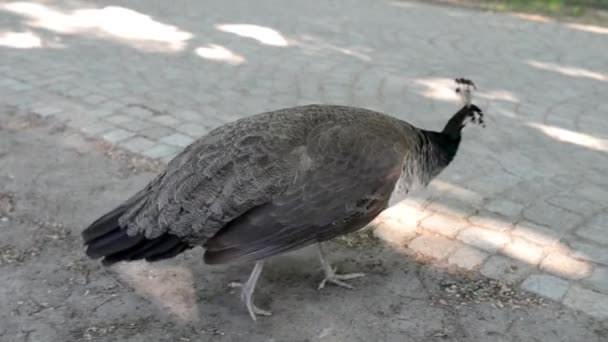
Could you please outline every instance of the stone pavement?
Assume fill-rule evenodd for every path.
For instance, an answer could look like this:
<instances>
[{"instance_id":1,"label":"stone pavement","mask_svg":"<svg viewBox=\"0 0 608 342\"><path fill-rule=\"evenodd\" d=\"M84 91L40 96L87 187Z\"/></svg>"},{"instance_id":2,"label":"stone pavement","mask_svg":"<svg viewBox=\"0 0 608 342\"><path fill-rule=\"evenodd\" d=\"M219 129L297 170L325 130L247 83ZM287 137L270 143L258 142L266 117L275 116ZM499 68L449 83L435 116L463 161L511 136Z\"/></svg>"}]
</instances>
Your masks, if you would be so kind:
<instances>
[{"instance_id":1,"label":"stone pavement","mask_svg":"<svg viewBox=\"0 0 608 342\"><path fill-rule=\"evenodd\" d=\"M307 103L333 103L361 106L390 113L421 127L439 129L457 108L451 78L464 77L474 80L480 88L476 103L487 112L487 128L467 128L459 155L449 168L424 191L385 213L377 223L376 234L396 248L404 247L436 265L455 266L505 280L603 320L608 319L608 176L608 103L604 100L608 87L608 47L608 29L583 25L530 21L508 16L398 1L304 1L284 3L278 0L244 1L127 0L119 2L54 0L41 2L4 1L0 6L0 104L54 118L93 137L100 137L127 150L164 161L210 129L225 122L267 110Z\"/></svg>"}]
</instances>

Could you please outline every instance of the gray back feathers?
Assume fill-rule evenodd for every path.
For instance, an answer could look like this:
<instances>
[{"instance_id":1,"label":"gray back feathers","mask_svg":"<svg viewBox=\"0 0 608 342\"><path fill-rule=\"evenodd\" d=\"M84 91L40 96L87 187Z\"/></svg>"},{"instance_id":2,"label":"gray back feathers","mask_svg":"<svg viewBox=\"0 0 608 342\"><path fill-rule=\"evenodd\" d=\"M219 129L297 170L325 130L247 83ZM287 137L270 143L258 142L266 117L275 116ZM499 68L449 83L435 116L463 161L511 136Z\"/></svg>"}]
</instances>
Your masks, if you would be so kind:
<instances>
[{"instance_id":1,"label":"gray back feathers","mask_svg":"<svg viewBox=\"0 0 608 342\"><path fill-rule=\"evenodd\" d=\"M423 145L426 140L424 132L404 122L383 114L359 108L312 105L265 113L245 118L220 127L192 144L170 162L165 171L133 198L135 202L120 219L120 225L127 228L130 235L145 233L146 238L153 238L167 232L176 235L193 244L204 245L222 229L257 208L265 208L264 215L277 215L267 210L293 210L293 214L319 215L336 218L332 211L344 215L364 215L363 222L378 214L377 209L386 205L397 180L401 177L407 189L414 183L427 184L439 163L424 154L428 152ZM365 198L348 198L350 190L353 196L375 196L369 218L362 213L365 209ZM308 200L316 195L321 196L309 202L316 209L311 211L295 204ZM268 220L268 224L287 225L287 217ZM330 220L316 223L314 229L320 225L337 224ZM261 214L253 214L248 220L254 220ZM332 192L326 193L323 189L333 187ZM321 182L313 186L306 182ZM255 229L263 229L254 223Z\"/></svg>"}]
</instances>

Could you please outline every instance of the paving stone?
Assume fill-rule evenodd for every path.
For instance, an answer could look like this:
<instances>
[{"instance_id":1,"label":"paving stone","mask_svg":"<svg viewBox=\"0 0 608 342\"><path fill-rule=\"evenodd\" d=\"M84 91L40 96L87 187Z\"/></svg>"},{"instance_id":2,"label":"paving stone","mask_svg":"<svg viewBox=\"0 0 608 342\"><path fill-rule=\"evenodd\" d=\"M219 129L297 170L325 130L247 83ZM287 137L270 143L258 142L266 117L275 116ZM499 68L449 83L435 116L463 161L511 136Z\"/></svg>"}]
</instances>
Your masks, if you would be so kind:
<instances>
[{"instance_id":1,"label":"paving stone","mask_svg":"<svg viewBox=\"0 0 608 342\"><path fill-rule=\"evenodd\" d=\"M538 202L524 210L524 217L532 222L549 227L550 229L562 232L566 232L571 231L574 227L578 225L583 221L581 217L563 209L552 206L543 202Z\"/></svg>"},{"instance_id":2,"label":"paving stone","mask_svg":"<svg viewBox=\"0 0 608 342\"><path fill-rule=\"evenodd\" d=\"M182 121L187 122L202 122L205 118L206 117L202 114L194 111L188 110L178 110L173 113L176 118Z\"/></svg>"},{"instance_id":3,"label":"paving stone","mask_svg":"<svg viewBox=\"0 0 608 342\"><path fill-rule=\"evenodd\" d=\"M606 245L608 245L608 214L603 213L597 215L590 220L586 225L581 228L577 230L576 234L582 237L592 241Z\"/></svg>"},{"instance_id":4,"label":"paving stone","mask_svg":"<svg viewBox=\"0 0 608 342\"><path fill-rule=\"evenodd\" d=\"M486 177L480 177L473 180L467 183L466 186L468 188L479 193L490 195L497 194L506 189L517 184L521 179L505 173L496 173Z\"/></svg>"},{"instance_id":5,"label":"paving stone","mask_svg":"<svg viewBox=\"0 0 608 342\"><path fill-rule=\"evenodd\" d=\"M127 115L133 117L142 119L145 118L152 118L154 114L150 111L146 109L137 107L133 107L129 106L121 110Z\"/></svg>"},{"instance_id":6,"label":"paving stone","mask_svg":"<svg viewBox=\"0 0 608 342\"><path fill-rule=\"evenodd\" d=\"M179 124L181 122L180 121L173 117L169 115L162 115L158 116L154 116L149 119L149 120L162 125L166 126L173 127Z\"/></svg>"},{"instance_id":7,"label":"paving stone","mask_svg":"<svg viewBox=\"0 0 608 342\"><path fill-rule=\"evenodd\" d=\"M560 301L564 296L570 287L570 283L566 280L547 274L532 274L522 283L521 287L526 290L556 301Z\"/></svg>"},{"instance_id":8,"label":"paving stone","mask_svg":"<svg viewBox=\"0 0 608 342\"><path fill-rule=\"evenodd\" d=\"M63 109L57 107L51 106L44 106L40 107L36 107L33 109L34 113L35 113L44 117L58 114L64 111L63 110Z\"/></svg>"},{"instance_id":9,"label":"paving stone","mask_svg":"<svg viewBox=\"0 0 608 342\"><path fill-rule=\"evenodd\" d=\"M472 270L480 266L483 262L489 255L489 254L476 248L469 246L463 246L454 252L448 259L448 263L455 266L469 270Z\"/></svg>"},{"instance_id":10,"label":"paving stone","mask_svg":"<svg viewBox=\"0 0 608 342\"><path fill-rule=\"evenodd\" d=\"M485 211L482 211L472 216L467 220L474 225L480 226L494 230L503 232L511 230L514 226L513 220L503 216L497 215L497 214Z\"/></svg>"},{"instance_id":11,"label":"paving stone","mask_svg":"<svg viewBox=\"0 0 608 342\"><path fill-rule=\"evenodd\" d=\"M155 124L145 121L138 119L128 119L130 120L118 123L119 126L133 132L140 132L147 129L155 127L157 127Z\"/></svg>"},{"instance_id":12,"label":"paving stone","mask_svg":"<svg viewBox=\"0 0 608 342\"><path fill-rule=\"evenodd\" d=\"M112 130L116 127L112 125L105 122L103 122L97 121L99 122L95 122L88 125L82 126L81 130L85 133L91 135L98 135Z\"/></svg>"},{"instance_id":13,"label":"paving stone","mask_svg":"<svg viewBox=\"0 0 608 342\"><path fill-rule=\"evenodd\" d=\"M435 199L427 206L429 210L457 217L468 217L475 213L477 210L470 202L464 201L450 196L454 195L451 192L451 194Z\"/></svg>"},{"instance_id":14,"label":"paving stone","mask_svg":"<svg viewBox=\"0 0 608 342\"><path fill-rule=\"evenodd\" d=\"M587 262L576 259L562 252L553 252L547 255L542 261L540 265L541 269L564 278L573 279L580 279L588 277L591 273L592 269L591 265Z\"/></svg>"},{"instance_id":15,"label":"paving stone","mask_svg":"<svg viewBox=\"0 0 608 342\"><path fill-rule=\"evenodd\" d=\"M554 196L563 190L562 188L552 183L544 176L541 178L534 178L530 180L522 181L507 191L500 195L515 202L529 204L546 197Z\"/></svg>"},{"instance_id":16,"label":"paving stone","mask_svg":"<svg viewBox=\"0 0 608 342\"><path fill-rule=\"evenodd\" d=\"M550 204L570 211L584 216L588 216L595 212L599 211L602 207L598 204L590 201L580 197L581 196L575 196L571 193L567 193L569 194L557 195L549 198L545 201Z\"/></svg>"},{"instance_id":17,"label":"paving stone","mask_svg":"<svg viewBox=\"0 0 608 342\"><path fill-rule=\"evenodd\" d=\"M158 144L148 149L143 151L142 154L150 158L156 159L174 155L180 151L180 150L182 150L177 147L169 145L163 144Z\"/></svg>"},{"instance_id":18,"label":"paving stone","mask_svg":"<svg viewBox=\"0 0 608 342\"><path fill-rule=\"evenodd\" d=\"M106 99L108 98L99 95L93 94L89 95L88 95L82 98L83 100L84 101L90 104L99 104L109 99Z\"/></svg>"},{"instance_id":19,"label":"paving stone","mask_svg":"<svg viewBox=\"0 0 608 342\"><path fill-rule=\"evenodd\" d=\"M175 133L173 129L165 127L159 126L148 128L138 131L139 134L144 136L153 140L157 140Z\"/></svg>"},{"instance_id":20,"label":"paving stone","mask_svg":"<svg viewBox=\"0 0 608 342\"><path fill-rule=\"evenodd\" d=\"M585 284L605 293L608 294L608 267L603 267L599 266L595 267L590 277L583 280Z\"/></svg>"},{"instance_id":21,"label":"paving stone","mask_svg":"<svg viewBox=\"0 0 608 342\"><path fill-rule=\"evenodd\" d=\"M474 226L473 227L469 227L463 230L459 233L457 239L467 244L489 252L495 252L501 249L510 241L510 237L505 233Z\"/></svg>"},{"instance_id":22,"label":"paving stone","mask_svg":"<svg viewBox=\"0 0 608 342\"><path fill-rule=\"evenodd\" d=\"M481 274L489 278L501 280L511 283L517 283L521 281L531 273L533 269L531 266L511 258L499 255L493 255L483 265L480 270Z\"/></svg>"},{"instance_id":23,"label":"paving stone","mask_svg":"<svg viewBox=\"0 0 608 342\"><path fill-rule=\"evenodd\" d=\"M502 198L498 198L489 202L484 208L489 211L500 215L504 217L511 218L516 218L520 216L521 212L526 205L519 203Z\"/></svg>"},{"instance_id":24,"label":"paving stone","mask_svg":"<svg viewBox=\"0 0 608 342\"><path fill-rule=\"evenodd\" d=\"M177 133L161 138L160 141L166 144L182 147L186 147L191 144L194 140L192 137L183 134Z\"/></svg>"},{"instance_id":25,"label":"paving stone","mask_svg":"<svg viewBox=\"0 0 608 342\"><path fill-rule=\"evenodd\" d=\"M116 125L124 123L132 120L132 118L126 115L120 114L116 115L114 115L106 117L104 120L112 124Z\"/></svg>"},{"instance_id":26,"label":"paving stone","mask_svg":"<svg viewBox=\"0 0 608 342\"><path fill-rule=\"evenodd\" d=\"M120 146L132 152L138 153L151 148L156 144L154 141L145 138L143 137L137 136L132 138L131 138L120 143Z\"/></svg>"},{"instance_id":27,"label":"paving stone","mask_svg":"<svg viewBox=\"0 0 608 342\"><path fill-rule=\"evenodd\" d=\"M460 246L458 243L454 241L438 235L422 234L422 235L411 241L408 246L412 250L424 256L440 261L445 259Z\"/></svg>"},{"instance_id":28,"label":"paving stone","mask_svg":"<svg viewBox=\"0 0 608 342\"><path fill-rule=\"evenodd\" d=\"M135 136L135 133L122 129L118 129L120 128L104 133L102 136L105 140L111 143L115 143L132 137Z\"/></svg>"},{"instance_id":29,"label":"paving stone","mask_svg":"<svg viewBox=\"0 0 608 342\"><path fill-rule=\"evenodd\" d=\"M512 232L512 236L523 238L527 240L535 243L542 246L548 247L557 244L560 239L563 235L563 233L557 232L548 228L543 226L537 225L528 221L520 221L515 227Z\"/></svg>"},{"instance_id":30,"label":"paving stone","mask_svg":"<svg viewBox=\"0 0 608 342\"><path fill-rule=\"evenodd\" d=\"M384 215L379 217L372 222L374 235L381 239L390 246L398 250L402 248L417 235L417 228L415 224L406 224L394 217Z\"/></svg>"},{"instance_id":31,"label":"paving stone","mask_svg":"<svg viewBox=\"0 0 608 342\"><path fill-rule=\"evenodd\" d=\"M440 234L450 238L455 238L460 230L470 225L465 221L456 217L443 214L439 213L433 213L432 215L426 218L420 223L423 228L432 232Z\"/></svg>"},{"instance_id":32,"label":"paving stone","mask_svg":"<svg viewBox=\"0 0 608 342\"><path fill-rule=\"evenodd\" d=\"M176 128L178 131L186 134L190 136L195 138L195 139L203 136L207 134L209 130L205 127L201 125L192 123L187 123L181 125Z\"/></svg>"},{"instance_id":33,"label":"paving stone","mask_svg":"<svg viewBox=\"0 0 608 342\"><path fill-rule=\"evenodd\" d=\"M567 244L572 248L574 257L590 261L608 266L608 249L606 246L588 242L576 241L572 241Z\"/></svg>"},{"instance_id":34,"label":"paving stone","mask_svg":"<svg viewBox=\"0 0 608 342\"><path fill-rule=\"evenodd\" d=\"M608 319L608 296L574 285L569 290L564 298L563 303L567 306L574 309L579 310L597 319L601 320Z\"/></svg>"},{"instance_id":35,"label":"paving stone","mask_svg":"<svg viewBox=\"0 0 608 342\"><path fill-rule=\"evenodd\" d=\"M608 190L602 188L595 185L587 185L583 186L576 191L576 194L600 205L605 205L608 200Z\"/></svg>"},{"instance_id":36,"label":"paving stone","mask_svg":"<svg viewBox=\"0 0 608 342\"><path fill-rule=\"evenodd\" d=\"M514 238L500 251L505 255L515 259L519 260L533 266L537 266L543 257L544 251L542 247L526 240L521 238Z\"/></svg>"}]
</instances>

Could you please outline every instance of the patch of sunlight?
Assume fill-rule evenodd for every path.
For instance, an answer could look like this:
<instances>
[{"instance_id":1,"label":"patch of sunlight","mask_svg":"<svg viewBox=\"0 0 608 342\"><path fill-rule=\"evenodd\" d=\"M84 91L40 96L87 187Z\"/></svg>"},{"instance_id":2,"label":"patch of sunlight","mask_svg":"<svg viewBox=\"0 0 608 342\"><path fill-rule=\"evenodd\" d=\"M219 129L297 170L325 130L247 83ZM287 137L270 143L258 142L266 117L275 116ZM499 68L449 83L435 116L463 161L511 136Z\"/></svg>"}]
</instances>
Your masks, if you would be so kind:
<instances>
[{"instance_id":1,"label":"patch of sunlight","mask_svg":"<svg viewBox=\"0 0 608 342\"><path fill-rule=\"evenodd\" d=\"M380 214L371 224L374 228L374 235L376 236L389 246L398 251L406 247L407 242L416 236L418 223L425 217L428 216L416 203L407 199L390 207Z\"/></svg>"},{"instance_id":2,"label":"patch of sunlight","mask_svg":"<svg viewBox=\"0 0 608 342\"><path fill-rule=\"evenodd\" d=\"M608 82L608 76L604 74L582 68L569 66L565 66L553 63L548 63L535 60L528 60L527 64L533 67L544 70L552 71L563 75L580 78L587 78L605 82Z\"/></svg>"},{"instance_id":3,"label":"patch of sunlight","mask_svg":"<svg viewBox=\"0 0 608 342\"><path fill-rule=\"evenodd\" d=\"M127 8L115 6L110 6L99 9L94 8L74 10L70 13L61 11L42 4L27 2L13 2L1 6L4 10L24 16L30 19L28 25L67 34L84 33L90 32L130 41L155 43L170 51L178 51L183 49L187 41L193 37L191 33L183 31L173 26L156 21L149 16Z\"/></svg>"},{"instance_id":4,"label":"patch of sunlight","mask_svg":"<svg viewBox=\"0 0 608 342\"><path fill-rule=\"evenodd\" d=\"M421 93L422 96L438 100L454 102L460 102L460 99L455 92L456 84L452 78L428 78L426 79L415 79L415 84L423 86L425 88ZM490 100L495 100L508 102L519 103L520 101L514 93L506 90L479 90L475 92L475 97Z\"/></svg>"},{"instance_id":5,"label":"patch of sunlight","mask_svg":"<svg viewBox=\"0 0 608 342\"><path fill-rule=\"evenodd\" d=\"M570 23L572 24L567 24L566 26L573 29L582 31L595 33L600 34L608 34L608 28L604 27L589 25Z\"/></svg>"},{"instance_id":6,"label":"patch of sunlight","mask_svg":"<svg viewBox=\"0 0 608 342\"><path fill-rule=\"evenodd\" d=\"M602 152L608 152L608 140L594 137L590 135L561 128L553 126L535 123L528 123L527 125L536 129L548 136L559 141L566 142Z\"/></svg>"},{"instance_id":7,"label":"patch of sunlight","mask_svg":"<svg viewBox=\"0 0 608 342\"><path fill-rule=\"evenodd\" d=\"M484 91L480 91L475 92L475 96L481 98L491 100L495 100L507 102L519 103L520 101L512 92L504 90Z\"/></svg>"},{"instance_id":8,"label":"patch of sunlight","mask_svg":"<svg viewBox=\"0 0 608 342\"><path fill-rule=\"evenodd\" d=\"M42 40L36 35L30 32L20 32L22 33L14 32L5 32L0 34L0 46L22 49L33 48L38 48L42 47Z\"/></svg>"},{"instance_id":9,"label":"patch of sunlight","mask_svg":"<svg viewBox=\"0 0 608 342\"><path fill-rule=\"evenodd\" d=\"M454 102L460 102L459 96L455 93L456 85L453 79L447 78L430 78L426 79L419 79L415 80L415 84L420 85L425 87L421 94L426 97L439 100Z\"/></svg>"},{"instance_id":10,"label":"patch of sunlight","mask_svg":"<svg viewBox=\"0 0 608 342\"><path fill-rule=\"evenodd\" d=\"M370 48L354 47L343 47L339 46L329 43L322 39L314 36L308 35L303 35L296 41L294 41L294 44L307 49L311 51L333 51L341 53L348 56L354 57L360 60L365 61L370 61L373 59L365 52L369 52Z\"/></svg>"},{"instance_id":11,"label":"patch of sunlight","mask_svg":"<svg viewBox=\"0 0 608 342\"><path fill-rule=\"evenodd\" d=\"M518 116L514 111L499 106L497 107L493 107L491 111L493 115L494 114L498 114L505 117L512 118L517 118Z\"/></svg>"},{"instance_id":12,"label":"patch of sunlight","mask_svg":"<svg viewBox=\"0 0 608 342\"><path fill-rule=\"evenodd\" d=\"M142 262L133 262L129 263L121 263L115 267L121 277L125 279L135 290L139 294L150 299L182 320L189 322L195 322L199 320L199 315L195 291L193 284L193 277L191 271L183 267L154 264Z\"/></svg>"},{"instance_id":13,"label":"patch of sunlight","mask_svg":"<svg viewBox=\"0 0 608 342\"><path fill-rule=\"evenodd\" d=\"M374 234L393 250L401 254L410 255L412 251L407 249L410 243L425 235L443 237L436 239L426 239L427 248L415 250L431 260L438 256L433 252L446 247L446 240L458 240L458 244L464 244L481 255L489 252L496 252L510 258L567 279L580 279L590 275L591 263L581 260L577 256L581 253L559 242L559 237L553 229L520 221L513 229L512 224L513 220L496 214L485 215L477 212L472 216L458 207L467 207L468 199L457 194L460 187L443 182L437 187L450 192L453 200L436 206L437 202L445 200L441 196L434 202L426 206L411 199L407 199L387 209L373 221ZM473 262L469 259L464 259L452 252L442 260L434 260L473 270L480 265L483 258ZM424 251L431 252L427 255Z\"/></svg>"},{"instance_id":14,"label":"patch of sunlight","mask_svg":"<svg viewBox=\"0 0 608 342\"><path fill-rule=\"evenodd\" d=\"M239 55L234 53L228 49L222 46L213 44L210 44L206 47L200 47L195 50L195 53L202 58L217 61L219 61L234 65L242 64L245 60L245 58Z\"/></svg>"},{"instance_id":15,"label":"patch of sunlight","mask_svg":"<svg viewBox=\"0 0 608 342\"><path fill-rule=\"evenodd\" d=\"M215 27L220 31L230 33L243 37L254 39L263 44L267 45L284 47L289 45L287 39L283 37L281 33L273 29L267 27L248 24L220 24Z\"/></svg>"},{"instance_id":16,"label":"patch of sunlight","mask_svg":"<svg viewBox=\"0 0 608 342\"><path fill-rule=\"evenodd\" d=\"M554 22L554 20L553 19L542 15L525 13L513 13L512 15L518 18L525 20L537 22L546 23Z\"/></svg>"},{"instance_id":17,"label":"patch of sunlight","mask_svg":"<svg viewBox=\"0 0 608 342\"><path fill-rule=\"evenodd\" d=\"M404 8L413 8L418 7L417 5L411 2L403 1L392 1L388 3L390 6Z\"/></svg>"}]
</instances>

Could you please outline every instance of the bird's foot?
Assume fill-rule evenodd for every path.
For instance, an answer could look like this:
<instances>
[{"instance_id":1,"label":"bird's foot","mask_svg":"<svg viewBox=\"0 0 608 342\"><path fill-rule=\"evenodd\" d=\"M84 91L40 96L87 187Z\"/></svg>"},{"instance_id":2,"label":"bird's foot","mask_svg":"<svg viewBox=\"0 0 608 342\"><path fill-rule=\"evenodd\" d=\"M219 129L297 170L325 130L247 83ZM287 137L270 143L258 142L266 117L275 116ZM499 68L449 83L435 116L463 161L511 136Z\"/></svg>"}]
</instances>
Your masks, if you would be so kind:
<instances>
[{"instance_id":1,"label":"bird's foot","mask_svg":"<svg viewBox=\"0 0 608 342\"><path fill-rule=\"evenodd\" d=\"M355 288L344 281L366 276L366 274L362 273L337 274L337 268L328 267L325 272L325 277L320 283L318 287L318 291L319 290L323 289L327 283L331 283L338 286L344 287L349 289L353 289Z\"/></svg>"},{"instance_id":2,"label":"bird's foot","mask_svg":"<svg viewBox=\"0 0 608 342\"><path fill-rule=\"evenodd\" d=\"M255 321L257 320L256 315L267 316L271 316L272 314L271 312L258 308L253 302L253 289L249 289L240 282L233 282L228 285L231 288L241 288L241 292L240 296L241 300L245 303L248 311L253 320Z\"/></svg>"}]
</instances>

